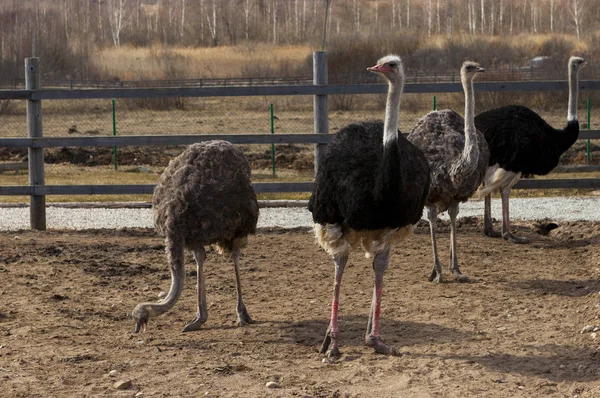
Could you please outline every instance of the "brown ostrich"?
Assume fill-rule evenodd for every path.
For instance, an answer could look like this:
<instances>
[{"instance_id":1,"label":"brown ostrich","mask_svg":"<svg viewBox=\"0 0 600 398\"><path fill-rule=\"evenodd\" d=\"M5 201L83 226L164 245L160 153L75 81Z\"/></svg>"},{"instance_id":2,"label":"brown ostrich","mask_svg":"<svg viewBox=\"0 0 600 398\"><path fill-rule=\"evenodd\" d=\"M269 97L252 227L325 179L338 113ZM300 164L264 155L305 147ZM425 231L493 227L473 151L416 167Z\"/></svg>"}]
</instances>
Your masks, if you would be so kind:
<instances>
[{"instance_id":1,"label":"brown ostrich","mask_svg":"<svg viewBox=\"0 0 600 398\"><path fill-rule=\"evenodd\" d=\"M145 302L137 305L132 314L136 322L135 333L146 329L149 319L165 313L175 305L182 291L185 277L184 248L192 250L197 266L197 314L195 319L185 325L183 332L198 330L207 319L205 280L203 274L203 264L206 257L205 246L214 245L221 254L226 253L233 259L237 288L237 325L242 326L252 322L243 301L239 273L239 250L247 244L247 235L255 233L259 211L256 196L251 183L249 162L241 151L227 141L209 141L191 145L182 154L170 161L154 191L153 202L155 229L165 240L166 251L172 278L169 292L162 301L155 303Z\"/></svg>"}]
</instances>

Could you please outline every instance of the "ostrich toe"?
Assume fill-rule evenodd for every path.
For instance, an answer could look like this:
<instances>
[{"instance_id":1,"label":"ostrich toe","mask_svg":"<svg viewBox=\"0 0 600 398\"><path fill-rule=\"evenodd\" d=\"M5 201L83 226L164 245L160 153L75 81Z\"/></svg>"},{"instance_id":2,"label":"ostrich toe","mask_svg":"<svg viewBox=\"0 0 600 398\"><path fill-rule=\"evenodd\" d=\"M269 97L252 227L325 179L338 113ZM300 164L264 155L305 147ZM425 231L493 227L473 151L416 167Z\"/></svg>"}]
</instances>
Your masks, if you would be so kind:
<instances>
[{"instance_id":1,"label":"ostrich toe","mask_svg":"<svg viewBox=\"0 0 600 398\"><path fill-rule=\"evenodd\" d=\"M244 312L238 313L237 322L237 326L240 327L245 326L245 325L254 323L254 322L251 318L246 310L244 308Z\"/></svg>"},{"instance_id":2,"label":"ostrich toe","mask_svg":"<svg viewBox=\"0 0 600 398\"><path fill-rule=\"evenodd\" d=\"M512 243L523 244L531 243L529 239L523 237L519 237L510 233L504 233L502 236L504 239Z\"/></svg>"},{"instance_id":3,"label":"ostrich toe","mask_svg":"<svg viewBox=\"0 0 600 398\"><path fill-rule=\"evenodd\" d=\"M187 332L196 331L200 329L201 327L206 321L205 319L201 319L200 317L196 317L196 318L185 325L182 331L183 332Z\"/></svg>"},{"instance_id":4,"label":"ostrich toe","mask_svg":"<svg viewBox=\"0 0 600 398\"><path fill-rule=\"evenodd\" d=\"M502 237L502 233L491 228L488 229L484 229L484 234L489 237Z\"/></svg>"},{"instance_id":5,"label":"ostrich toe","mask_svg":"<svg viewBox=\"0 0 600 398\"><path fill-rule=\"evenodd\" d=\"M429 277L429 281L435 283L441 283L443 280L441 273L439 273L434 269Z\"/></svg>"},{"instance_id":6,"label":"ostrich toe","mask_svg":"<svg viewBox=\"0 0 600 398\"><path fill-rule=\"evenodd\" d=\"M366 345L373 347L377 353L393 356L400 356L400 353L395 347L386 345L381 339L380 337L368 337L365 341Z\"/></svg>"}]
</instances>

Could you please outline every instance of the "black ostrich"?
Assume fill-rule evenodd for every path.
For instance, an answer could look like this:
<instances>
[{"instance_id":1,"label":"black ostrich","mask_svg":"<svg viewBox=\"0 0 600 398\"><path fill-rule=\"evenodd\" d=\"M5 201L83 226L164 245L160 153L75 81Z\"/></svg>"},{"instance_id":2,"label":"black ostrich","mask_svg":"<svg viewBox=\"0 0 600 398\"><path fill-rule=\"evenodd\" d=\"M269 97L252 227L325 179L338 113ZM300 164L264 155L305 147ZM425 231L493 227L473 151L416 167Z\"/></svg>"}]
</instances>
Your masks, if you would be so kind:
<instances>
[{"instance_id":1,"label":"black ostrich","mask_svg":"<svg viewBox=\"0 0 600 398\"><path fill-rule=\"evenodd\" d=\"M378 61L377 65L367 69L372 72L381 73L389 82L385 121L356 123L346 126L337 133L327 148L319 167L309 205L315 224L315 234L318 242L333 258L335 265L335 281L330 323L321 350L328 357L336 357L340 355L338 347L338 306L342 277L351 246L361 246L368 257L373 256L373 268L375 272L375 284L365 340L366 344L374 347L376 352L395 355L397 350L383 343L379 334L379 320L383 274L388 264L391 245L403 239L411 233L413 224L417 223L421 218L430 183L429 166L423 153L398 132L399 107L403 88L404 74L401 60L398 56L388 55Z\"/></svg>"},{"instance_id":2,"label":"black ostrich","mask_svg":"<svg viewBox=\"0 0 600 398\"><path fill-rule=\"evenodd\" d=\"M451 220L450 247L450 270L456 280L463 282L469 279L460 272L456 247L456 220L459 210L459 203L467 201L477 189L485 176L489 157L488 147L482 133L475 128L474 119L474 100L473 79L484 70L479 64L466 60L461 67L461 79L465 95L465 119L452 110L444 110L431 112L419 120L407 138L423 151L429 162L432 173L430 192L426 204L428 218L430 225L434 262L433 269L429 281L442 282L442 270L438 257L435 230L435 225L438 214L447 210Z\"/></svg>"},{"instance_id":3,"label":"black ostrich","mask_svg":"<svg viewBox=\"0 0 600 398\"><path fill-rule=\"evenodd\" d=\"M206 257L205 246L215 245L217 252L229 254L233 259L237 290L237 325L242 326L252 322L242 299L241 283L238 269L240 249L247 245L247 235L255 233L259 212L257 199L250 180L251 171L249 163L242 151L225 141L216 140L190 145L182 154L170 161L153 193L154 222L156 231L165 238L166 252L171 272L171 284L169 292L160 303L144 302L137 305L131 314L136 322L135 333L145 329L150 318L162 315L174 306L182 292L185 277L184 248L192 249L197 266L197 314L195 319L185 325L183 332L199 330L208 317L203 266Z\"/></svg>"},{"instance_id":4,"label":"black ostrich","mask_svg":"<svg viewBox=\"0 0 600 398\"><path fill-rule=\"evenodd\" d=\"M578 73L587 63L580 57L571 57L568 62L569 92L567 126L561 130L554 129L537 114L528 108L517 105L506 106L481 113L475 117L475 125L484 135L490 150L489 166L483 183L477 192L480 198L485 196L484 207L484 234L493 237L501 237L513 243L529 243L528 239L513 235L510 230L509 203L510 190L523 174L546 175L557 166L561 155L575 143L579 134L579 125L577 117ZM502 233L493 230L491 215L491 193L500 191L502 203Z\"/></svg>"}]
</instances>

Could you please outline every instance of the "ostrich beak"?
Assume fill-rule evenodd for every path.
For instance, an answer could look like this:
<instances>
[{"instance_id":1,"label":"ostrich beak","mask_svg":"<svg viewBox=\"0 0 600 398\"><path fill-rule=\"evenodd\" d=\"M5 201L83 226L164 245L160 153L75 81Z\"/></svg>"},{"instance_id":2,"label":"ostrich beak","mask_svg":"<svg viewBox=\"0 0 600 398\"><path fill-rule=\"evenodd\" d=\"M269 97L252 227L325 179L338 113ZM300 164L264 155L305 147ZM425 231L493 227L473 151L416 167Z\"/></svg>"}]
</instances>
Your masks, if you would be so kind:
<instances>
[{"instance_id":1,"label":"ostrich beak","mask_svg":"<svg viewBox=\"0 0 600 398\"><path fill-rule=\"evenodd\" d=\"M137 321L135 328L134 333L139 333L140 331L145 332L146 330L147 325L147 321L144 319Z\"/></svg>"},{"instance_id":2,"label":"ostrich beak","mask_svg":"<svg viewBox=\"0 0 600 398\"><path fill-rule=\"evenodd\" d=\"M367 70L370 72L377 72L381 73L386 72L392 72L392 69L388 67L381 65L376 65L372 67L368 67Z\"/></svg>"},{"instance_id":3,"label":"ostrich beak","mask_svg":"<svg viewBox=\"0 0 600 398\"><path fill-rule=\"evenodd\" d=\"M478 67L477 70L479 72L485 72L485 69L482 67Z\"/></svg>"}]
</instances>

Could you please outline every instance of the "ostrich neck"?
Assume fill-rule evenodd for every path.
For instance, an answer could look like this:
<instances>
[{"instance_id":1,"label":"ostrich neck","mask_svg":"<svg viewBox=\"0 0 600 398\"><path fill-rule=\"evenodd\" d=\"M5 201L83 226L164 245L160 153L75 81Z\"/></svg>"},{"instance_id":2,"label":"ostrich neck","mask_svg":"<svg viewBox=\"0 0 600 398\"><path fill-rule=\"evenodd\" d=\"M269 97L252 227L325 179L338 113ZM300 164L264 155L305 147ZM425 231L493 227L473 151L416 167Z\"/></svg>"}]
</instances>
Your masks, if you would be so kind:
<instances>
[{"instance_id":1,"label":"ostrich neck","mask_svg":"<svg viewBox=\"0 0 600 398\"><path fill-rule=\"evenodd\" d=\"M402 80L395 82L390 82L389 85L386 107L384 125L384 146L391 142L396 142L398 138L399 116L399 110L403 87Z\"/></svg>"},{"instance_id":2,"label":"ostrich neck","mask_svg":"<svg viewBox=\"0 0 600 398\"><path fill-rule=\"evenodd\" d=\"M478 146L476 129L474 121L474 92L472 79L463 78L462 80L465 97L464 129L465 137L464 147L460 158L455 166L451 170L451 174L454 176L467 176L471 174L478 163L479 158L478 153L479 148Z\"/></svg>"},{"instance_id":3,"label":"ostrich neck","mask_svg":"<svg viewBox=\"0 0 600 398\"><path fill-rule=\"evenodd\" d=\"M166 312L174 306L182 292L184 282L185 272L182 243L174 243L173 239L166 239L168 261L170 265L171 275L171 285L168 293L163 300L157 303L145 303L139 304L146 306L149 310L151 316L154 317L158 316Z\"/></svg>"},{"instance_id":4,"label":"ostrich neck","mask_svg":"<svg viewBox=\"0 0 600 398\"><path fill-rule=\"evenodd\" d=\"M578 120L577 116L578 88L578 73L573 71L571 65L569 65L569 88L568 111L568 122L574 121Z\"/></svg>"}]
</instances>

